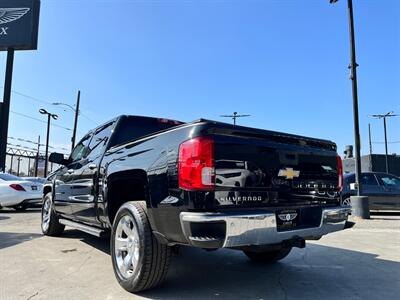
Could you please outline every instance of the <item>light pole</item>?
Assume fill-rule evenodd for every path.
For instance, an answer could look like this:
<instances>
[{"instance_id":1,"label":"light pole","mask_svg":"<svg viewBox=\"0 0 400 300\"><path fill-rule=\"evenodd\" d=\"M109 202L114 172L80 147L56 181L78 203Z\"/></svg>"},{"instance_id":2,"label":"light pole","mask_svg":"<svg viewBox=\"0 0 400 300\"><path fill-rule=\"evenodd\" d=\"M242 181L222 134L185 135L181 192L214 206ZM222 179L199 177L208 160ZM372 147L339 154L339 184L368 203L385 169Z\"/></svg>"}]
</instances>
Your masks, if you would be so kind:
<instances>
[{"instance_id":1,"label":"light pole","mask_svg":"<svg viewBox=\"0 0 400 300\"><path fill-rule=\"evenodd\" d=\"M378 114L372 115L370 116L375 118L382 119L383 119L384 129L385 150L385 155L386 169L386 173L389 173L388 154L388 146L387 137L386 118L389 117L393 117L398 116L392 111L385 114Z\"/></svg>"},{"instance_id":2,"label":"light pole","mask_svg":"<svg viewBox=\"0 0 400 300\"><path fill-rule=\"evenodd\" d=\"M47 124L47 134L46 141L45 158L45 162L44 177L47 177L48 165L48 155L49 142L50 126L50 122L52 117L55 120L59 119L57 118L59 117L55 114L50 113L48 112L44 109L40 109L39 111L42 115L43 114L47 115L48 119Z\"/></svg>"},{"instance_id":3,"label":"light pole","mask_svg":"<svg viewBox=\"0 0 400 300\"><path fill-rule=\"evenodd\" d=\"M14 49L8 49L7 58L5 77L4 89L3 102L0 102L0 172L2 171L6 172L5 168L6 158L7 141L8 135L9 116L10 106L11 93L12 81L13 69L14 57Z\"/></svg>"},{"instance_id":4,"label":"light pole","mask_svg":"<svg viewBox=\"0 0 400 300\"><path fill-rule=\"evenodd\" d=\"M71 153L74 148L76 139L76 135L78 119L80 111L79 112L80 100L80 96L81 92L79 91L78 90L77 101L75 107L65 103L59 102L51 103L54 105L61 105L65 106L69 108L73 111L75 115L74 122L73 134L71 140Z\"/></svg>"},{"instance_id":5,"label":"light pole","mask_svg":"<svg viewBox=\"0 0 400 300\"><path fill-rule=\"evenodd\" d=\"M353 111L354 132L355 146L355 162L356 164L355 181L357 188L357 196L350 196L351 201L352 209L354 216L359 217L363 219L370 219L369 201L367 196L362 196L362 186L360 181L361 175L361 153L360 149L361 147L360 138L359 121L358 102L357 79L357 69L358 65L356 62L355 35L354 30L353 5L352 0L348 0L349 35L350 37L350 61L349 69L351 70L350 79L352 83ZM335 3L339 0L330 0L330 3Z\"/></svg>"},{"instance_id":6,"label":"light pole","mask_svg":"<svg viewBox=\"0 0 400 300\"><path fill-rule=\"evenodd\" d=\"M233 124L236 125L236 122L237 118L245 117L249 117L251 115L240 115L236 112L234 112L233 115L220 115L220 117L225 117L234 119L233 120Z\"/></svg>"},{"instance_id":7,"label":"light pole","mask_svg":"<svg viewBox=\"0 0 400 300\"><path fill-rule=\"evenodd\" d=\"M350 80L352 80L353 113L354 131L355 145L355 160L356 164L355 173L355 180L357 187L357 195L360 196L362 188L360 181L361 173L361 160L360 147L361 149L360 140L359 119L358 106L358 102L357 79L357 72L356 68L358 67L356 60L355 39L354 28L353 7L352 0L348 0L348 10L349 24L350 46L350 57L351 61L349 67L351 71ZM330 0L330 3L335 3L339 0Z\"/></svg>"}]
</instances>

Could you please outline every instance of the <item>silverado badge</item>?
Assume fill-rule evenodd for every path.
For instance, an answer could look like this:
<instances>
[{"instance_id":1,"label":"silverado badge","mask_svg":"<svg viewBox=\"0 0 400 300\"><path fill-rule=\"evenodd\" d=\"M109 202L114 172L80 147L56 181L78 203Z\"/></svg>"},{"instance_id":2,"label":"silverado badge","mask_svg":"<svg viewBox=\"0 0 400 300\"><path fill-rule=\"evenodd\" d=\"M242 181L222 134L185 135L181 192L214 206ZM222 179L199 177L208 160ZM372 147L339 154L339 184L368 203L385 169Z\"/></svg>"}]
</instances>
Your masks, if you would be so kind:
<instances>
[{"instance_id":1,"label":"silverado badge","mask_svg":"<svg viewBox=\"0 0 400 300\"><path fill-rule=\"evenodd\" d=\"M292 179L296 177L299 177L300 173L300 171L295 170L292 168L286 168L284 169L280 169L278 175L278 177L286 177L286 179Z\"/></svg>"}]
</instances>

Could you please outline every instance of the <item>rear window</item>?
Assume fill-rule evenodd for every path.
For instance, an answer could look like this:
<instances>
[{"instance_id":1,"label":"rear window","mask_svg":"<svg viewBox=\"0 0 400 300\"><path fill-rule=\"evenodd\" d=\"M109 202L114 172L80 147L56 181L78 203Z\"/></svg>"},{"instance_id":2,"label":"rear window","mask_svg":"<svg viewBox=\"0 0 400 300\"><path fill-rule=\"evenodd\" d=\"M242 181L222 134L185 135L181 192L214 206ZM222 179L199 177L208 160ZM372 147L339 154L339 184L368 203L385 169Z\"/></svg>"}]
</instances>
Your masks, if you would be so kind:
<instances>
[{"instance_id":1,"label":"rear window","mask_svg":"<svg viewBox=\"0 0 400 300\"><path fill-rule=\"evenodd\" d=\"M2 173L1 175L0 173L0 180L9 181L18 181L22 180L22 179L16 176L9 174Z\"/></svg>"},{"instance_id":2,"label":"rear window","mask_svg":"<svg viewBox=\"0 0 400 300\"><path fill-rule=\"evenodd\" d=\"M136 140L147 135L151 134L167 129L168 129L185 123L166 119L162 119L143 117L127 117L122 120L120 125L117 130L112 142L112 146L118 145L126 143L130 141Z\"/></svg>"}]
</instances>

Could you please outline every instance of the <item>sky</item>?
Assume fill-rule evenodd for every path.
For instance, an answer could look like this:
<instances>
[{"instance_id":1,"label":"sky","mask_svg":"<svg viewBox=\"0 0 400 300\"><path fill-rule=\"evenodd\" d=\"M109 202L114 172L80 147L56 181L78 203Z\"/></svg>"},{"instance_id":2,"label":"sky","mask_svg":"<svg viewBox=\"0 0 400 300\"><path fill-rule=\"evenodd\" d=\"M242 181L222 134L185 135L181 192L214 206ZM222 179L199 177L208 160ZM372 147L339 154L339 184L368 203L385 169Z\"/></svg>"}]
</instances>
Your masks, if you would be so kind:
<instances>
[{"instance_id":1,"label":"sky","mask_svg":"<svg viewBox=\"0 0 400 300\"><path fill-rule=\"evenodd\" d=\"M352 110L351 82L349 78L349 46L347 1L342 0L333 5L327 0L252 0L141 1L115 0L42 0L41 8L38 51L16 51L15 59L9 133L10 137L34 140L40 135L43 142L46 132L45 117L37 112L41 107L60 116L51 129L50 144L63 153L68 151L73 123L73 111L50 104L54 102L75 103L77 91L81 90L81 113L78 126L78 137L100 124L120 114L146 115L188 121L203 118L232 122L219 116L236 112L252 115L237 122L242 125L292 133L332 140L338 144L338 152L342 154L345 145L354 144ZM372 129L373 153L384 153L383 122L368 115L393 111L400 113L400 0L354 0L359 96L362 154L368 154L368 122ZM400 153L400 116L388 120L389 153ZM4 51L0 55L0 78L4 77L6 55ZM32 144L8 140L26 147L36 147Z\"/></svg>"}]
</instances>

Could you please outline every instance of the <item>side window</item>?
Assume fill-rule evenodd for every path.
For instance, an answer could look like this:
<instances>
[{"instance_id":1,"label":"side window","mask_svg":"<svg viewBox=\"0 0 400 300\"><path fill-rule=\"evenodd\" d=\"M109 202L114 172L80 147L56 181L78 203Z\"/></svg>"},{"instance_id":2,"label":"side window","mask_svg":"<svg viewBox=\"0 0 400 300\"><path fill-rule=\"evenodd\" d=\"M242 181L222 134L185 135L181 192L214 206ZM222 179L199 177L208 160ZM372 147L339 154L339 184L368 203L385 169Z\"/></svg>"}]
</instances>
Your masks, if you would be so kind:
<instances>
[{"instance_id":1,"label":"side window","mask_svg":"<svg viewBox=\"0 0 400 300\"><path fill-rule=\"evenodd\" d=\"M363 185L378 185L378 183L374 175L372 174L362 174L361 176L360 183Z\"/></svg>"},{"instance_id":2,"label":"side window","mask_svg":"<svg viewBox=\"0 0 400 300\"><path fill-rule=\"evenodd\" d=\"M105 125L98 129L94 134L89 144L88 149L87 157L91 159L94 159L101 155L106 145L108 140L111 135L112 125L114 124L113 122Z\"/></svg>"},{"instance_id":3,"label":"side window","mask_svg":"<svg viewBox=\"0 0 400 300\"><path fill-rule=\"evenodd\" d=\"M81 160L85 155L87 151L87 149L91 136L92 135L87 135L76 145L71 154L70 158L71 162L75 162Z\"/></svg>"},{"instance_id":4,"label":"side window","mask_svg":"<svg viewBox=\"0 0 400 300\"><path fill-rule=\"evenodd\" d=\"M394 176L386 174L379 174L378 176L380 180L383 184L384 186L391 187L400 187L400 178L398 178Z\"/></svg>"}]
</instances>

